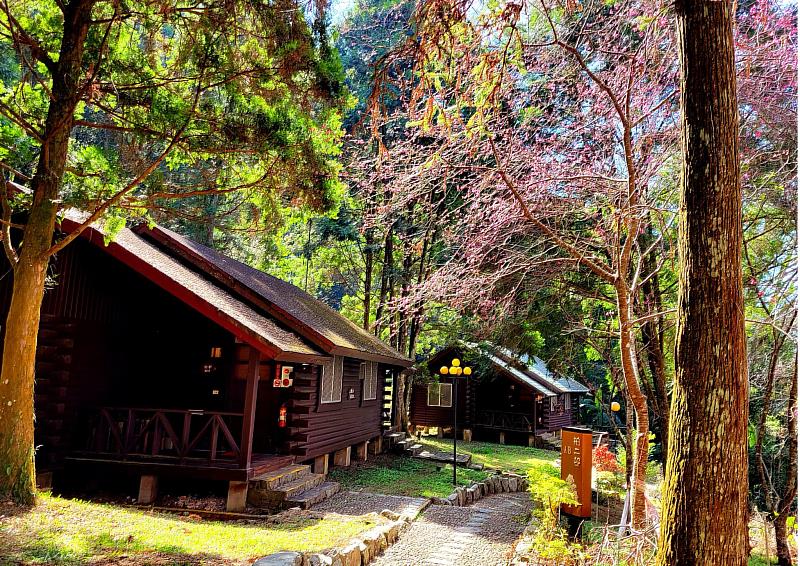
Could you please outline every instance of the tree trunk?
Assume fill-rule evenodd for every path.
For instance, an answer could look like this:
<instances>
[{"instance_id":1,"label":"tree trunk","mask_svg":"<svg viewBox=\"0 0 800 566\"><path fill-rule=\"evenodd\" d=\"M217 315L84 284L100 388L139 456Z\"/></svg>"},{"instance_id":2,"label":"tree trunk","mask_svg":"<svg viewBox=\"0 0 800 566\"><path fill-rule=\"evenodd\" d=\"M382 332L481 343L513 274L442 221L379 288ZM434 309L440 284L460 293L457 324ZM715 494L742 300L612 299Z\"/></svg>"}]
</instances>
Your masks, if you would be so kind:
<instances>
[{"instance_id":1,"label":"tree trunk","mask_svg":"<svg viewBox=\"0 0 800 566\"><path fill-rule=\"evenodd\" d=\"M631 314L630 293L624 278L620 277L616 285L616 290L620 328L620 353L627 394L636 416L636 429L632 478L633 486L631 508L631 523L634 529L640 529L645 526L646 514L645 492L646 488L645 480L648 457L649 427L649 418L647 400L640 387L637 366L636 345Z\"/></svg>"},{"instance_id":2,"label":"tree trunk","mask_svg":"<svg viewBox=\"0 0 800 566\"><path fill-rule=\"evenodd\" d=\"M374 333L376 336L380 336L380 332L382 327L382 319L389 290L389 287L392 283L393 259L393 229L394 225L390 225L387 231L384 242L384 251L381 281L381 287L377 306Z\"/></svg>"},{"instance_id":3,"label":"tree trunk","mask_svg":"<svg viewBox=\"0 0 800 566\"><path fill-rule=\"evenodd\" d=\"M653 386L652 405L658 418L658 427L662 448L662 463L665 467L668 450L669 410L669 399L667 395L663 337L663 315L643 322L641 329L641 333ZM643 258L644 274L655 273L642 284L642 293L645 305L645 314L649 315L661 312L662 308L662 301L660 283L653 251ZM647 231L642 237L644 245L641 249L646 249L655 238L652 225L648 225Z\"/></svg>"},{"instance_id":4,"label":"tree trunk","mask_svg":"<svg viewBox=\"0 0 800 566\"><path fill-rule=\"evenodd\" d=\"M52 96L48 110L40 157L31 184L33 199L19 252L19 260L14 268L12 298L6 322L0 378L0 458L3 468L0 472L0 497L9 497L21 504L33 504L35 493L34 445L34 376L40 312L49 257L47 253L52 244L61 182L65 166L74 113L81 94L80 82L85 76L81 64L93 0L76 0L66 5L63 37L56 70L53 74Z\"/></svg>"},{"instance_id":5,"label":"tree trunk","mask_svg":"<svg viewBox=\"0 0 800 566\"><path fill-rule=\"evenodd\" d=\"M658 556L658 564L746 566L748 559L748 456L747 452L748 390L741 259L742 243L742 197L739 179L738 144L738 116L733 36L733 11L731 1L698 2L679 0L675 4L681 79L680 83L683 162L678 241L680 262L675 361L676 371L670 417L670 448L667 461Z\"/></svg>"},{"instance_id":6,"label":"tree trunk","mask_svg":"<svg viewBox=\"0 0 800 566\"><path fill-rule=\"evenodd\" d=\"M798 373L797 358L795 357L793 376L789 394L789 400L787 408L788 466L783 494L779 506L779 512L774 521L774 527L776 542L776 548L779 566L789 566L793 564L787 537L787 528L786 523L796 499L797 491L798 452L797 435L797 403Z\"/></svg>"},{"instance_id":7,"label":"tree trunk","mask_svg":"<svg viewBox=\"0 0 800 566\"><path fill-rule=\"evenodd\" d=\"M368 229L365 233L365 270L363 307L364 311L363 320L363 326L364 330L369 331L370 323L371 298L372 288L372 281L374 257L374 229Z\"/></svg>"}]
</instances>

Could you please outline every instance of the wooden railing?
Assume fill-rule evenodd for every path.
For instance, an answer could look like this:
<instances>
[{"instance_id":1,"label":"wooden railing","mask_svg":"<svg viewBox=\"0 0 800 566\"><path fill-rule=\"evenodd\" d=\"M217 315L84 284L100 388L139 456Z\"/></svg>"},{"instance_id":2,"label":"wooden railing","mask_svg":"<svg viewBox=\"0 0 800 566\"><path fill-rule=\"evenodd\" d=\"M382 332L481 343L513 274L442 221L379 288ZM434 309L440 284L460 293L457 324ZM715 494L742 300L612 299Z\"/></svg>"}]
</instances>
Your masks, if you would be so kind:
<instances>
[{"instance_id":1,"label":"wooden railing","mask_svg":"<svg viewBox=\"0 0 800 566\"><path fill-rule=\"evenodd\" d=\"M515 431L532 432L534 428L532 416L524 413L515 413L502 411L486 410L479 410L475 420L475 424L480 427Z\"/></svg>"},{"instance_id":2,"label":"wooden railing","mask_svg":"<svg viewBox=\"0 0 800 566\"><path fill-rule=\"evenodd\" d=\"M175 459L181 462L188 459L204 459L210 462L239 462L241 454L241 445L237 440L241 435L243 414L239 413L219 412L214 411L103 407L96 413L92 422L87 450L91 452L123 459L136 458L162 458Z\"/></svg>"}]
</instances>

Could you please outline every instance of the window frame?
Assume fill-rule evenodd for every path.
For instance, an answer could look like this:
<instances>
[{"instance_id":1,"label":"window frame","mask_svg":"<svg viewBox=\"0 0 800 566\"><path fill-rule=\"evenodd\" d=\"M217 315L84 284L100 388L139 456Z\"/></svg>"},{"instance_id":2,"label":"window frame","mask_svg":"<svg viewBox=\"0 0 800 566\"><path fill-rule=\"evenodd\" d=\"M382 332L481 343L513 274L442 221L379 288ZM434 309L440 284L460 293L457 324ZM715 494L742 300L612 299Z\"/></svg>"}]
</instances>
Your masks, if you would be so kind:
<instances>
[{"instance_id":1,"label":"window frame","mask_svg":"<svg viewBox=\"0 0 800 566\"><path fill-rule=\"evenodd\" d=\"M427 403L429 407L453 408L453 384L448 382L433 382L428 385L427 398ZM442 398L442 390L443 386L449 388L449 395L450 403L446 405L441 404ZM438 392L436 396L436 403L431 403L431 398L432 386L438 387Z\"/></svg>"},{"instance_id":2,"label":"window frame","mask_svg":"<svg viewBox=\"0 0 800 566\"><path fill-rule=\"evenodd\" d=\"M378 363L371 361L361 361L359 369L359 378L361 382L361 401L372 401L377 400L378 378Z\"/></svg>"},{"instance_id":3,"label":"window frame","mask_svg":"<svg viewBox=\"0 0 800 566\"><path fill-rule=\"evenodd\" d=\"M319 394L319 401L320 405L326 405L342 402L344 356L334 355L332 359L327 363L321 364ZM325 386L329 371L333 373L330 383L331 391L327 392ZM338 399L337 396L337 383L338 385Z\"/></svg>"}]
</instances>

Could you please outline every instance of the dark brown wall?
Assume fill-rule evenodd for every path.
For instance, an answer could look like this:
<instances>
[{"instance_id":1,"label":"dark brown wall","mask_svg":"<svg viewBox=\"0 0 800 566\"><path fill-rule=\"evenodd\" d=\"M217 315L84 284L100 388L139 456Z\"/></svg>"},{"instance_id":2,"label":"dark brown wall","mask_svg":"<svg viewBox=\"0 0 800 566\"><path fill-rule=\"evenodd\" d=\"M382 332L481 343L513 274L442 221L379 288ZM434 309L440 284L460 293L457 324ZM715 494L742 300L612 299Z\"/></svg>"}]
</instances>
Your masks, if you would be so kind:
<instances>
[{"instance_id":1,"label":"dark brown wall","mask_svg":"<svg viewBox=\"0 0 800 566\"><path fill-rule=\"evenodd\" d=\"M291 433L289 447L292 453L298 455L299 459L310 458L344 448L348 446L375 438L381 434L381 415L382 395L386 366L380 365L378 371L377 400L362 401L362 386L359 377L360 360L345 358L343 366L342 401L338 403L319 404L320 373L319 366L303 365L296 368L290 408L290 421ZM354 398L350 400L348 393L352 387Z\"/></svg>"},{"instance_id":2,"label":"dark brown wall","mask_svg":"<svg viewBox=\"0 0 800 566\"><path fill-rule=\"evenodd\" d=\"M428 406L427 401L428 388L426 384L416 383L413 387L410 414L410 422L414 425L444 427L451 427L453 423L453 409L433 406ZM465 388L466 379L460 378L457 395L458 403L459 429L462 425L467 427L471 425L475 402L472 393L472 386L468 385ZM453 383L453 378L441 376L438 380L443 383ZM467 402L468 395L470 400L469 406Z\"/></svg>"}]
</instances>

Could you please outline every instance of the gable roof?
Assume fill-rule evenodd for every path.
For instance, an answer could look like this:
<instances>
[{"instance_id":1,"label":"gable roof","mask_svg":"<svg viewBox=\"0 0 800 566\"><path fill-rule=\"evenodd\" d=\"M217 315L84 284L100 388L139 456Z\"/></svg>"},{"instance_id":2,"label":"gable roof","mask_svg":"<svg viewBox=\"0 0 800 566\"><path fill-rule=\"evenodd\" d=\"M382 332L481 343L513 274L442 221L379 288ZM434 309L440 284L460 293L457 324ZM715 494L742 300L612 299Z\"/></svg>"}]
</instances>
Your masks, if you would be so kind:
<instances>
[{"instance_id":1,"label":"gable roof","mask_svg":"<svg viewBox=\"0 0 800 566\"><path fill-rule=\"evenodd\" d=\"M142 226L136 229L137 233L156 242L219 283L234 290L256 304L261 309L328 353L349 356L408 367L412 361L357 325L323 302L291 284L245 264L160 226L151 229Z\"/></svg>"},{"instance_id":2,"label":"gable roof","mask_svg":"<svg viewBox=\"0 0 800 566\"><path fill-rule=\"evenodd\" d=\"M90 242L233 334L237 338L255 347L276 360L309 363L318 363L329 358L330 353L345 354L358 358L384 362L393 365L408 366L412 362L364 331L359 331L383 345L380 356L374 353L380 348L361 337L361 342L351 339L352 347L342 352L330 347L331 341L313 339L301 321L294 325L291 320L276 315L268 308L222 278L216 277L201 265L189 262L180 248L196 245L208 252L213 252L217 268L243 274L250 270L249 279L261 281L261 286L272 288L272 296L291 295L307 306L305 319L308 323L343 329L349 328L352 335L359 335L351 329L359 329L340 314L292 285L253 269L162 228L172 238L161 240L143 237L143 230L122 228L106 246L104 230L94 225L82 232L81 237ZM70 211L62 221L64 228L72 231L86 216L80 212ZM316 321L312 316L315 308L323 312Z\"/></svg>"},{"instance_id":3,"label":"gable roof","mask_svg":"<svg viewBox=\"0 0 800 566\"><path fill-rule=\"evenodd\" d=\"M520 383L532 389L545 396L550 397L566 393L588 393L589 389L574 379L564 376L559 376L551 372L540 358L534 357L534 362L529 361L528 355L518 356L506 348L490 345L490 350L481 352L491 361L494 366ZM470 342L459 341L457 345L445 348L431 358L431 362L451 348L464 349L475 351L480 349L478 344Z\"/></svg>"}]
</instances>

